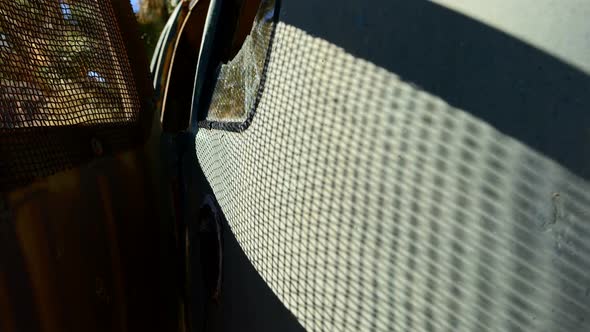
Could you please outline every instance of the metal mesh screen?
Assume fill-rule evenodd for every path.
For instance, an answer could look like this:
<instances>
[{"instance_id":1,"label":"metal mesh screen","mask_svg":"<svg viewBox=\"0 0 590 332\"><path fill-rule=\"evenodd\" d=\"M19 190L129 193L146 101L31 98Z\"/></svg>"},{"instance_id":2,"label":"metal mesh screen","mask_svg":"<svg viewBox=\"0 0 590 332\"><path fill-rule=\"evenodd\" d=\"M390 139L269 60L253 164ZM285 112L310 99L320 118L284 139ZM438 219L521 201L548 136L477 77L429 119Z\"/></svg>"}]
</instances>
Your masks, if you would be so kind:
<instances>
[{"instance_id":1,"label":"metal mesh screen","mask_svg":"<svg viewBox=\"0 0 590 332\"><path fill-rule=\"evenodd\" d=\"M292 26L278 22L259 104L249 128L239 133L200 128L196 137L197 157L238 241L263 278L309 331L589 331L590 318L590 184L563 167L489 125L406 82L390 72Z\"/></svg>"},{"instance_id":2,"label":"metal mesh screen","mask_svg":"<svg viewBox=\"0 0 590 332\"><path fill-rule=\"evenodd\" d=\"M103 143L106 150L115 150L138 140L137 133L130 128L136 126L142 106L121 29L120 16L132 21L133 15L116 14L112 1L71 0L49 0L43 1L21 0L1 0L0 5L0 134L1 146L0 181L4 187L25 182L37 176L49 174L87 159L92 155L90 140L94 138ZM130 12L130 5L127 3L116 10L126 9Z\"/></svg>"}]
</instances>

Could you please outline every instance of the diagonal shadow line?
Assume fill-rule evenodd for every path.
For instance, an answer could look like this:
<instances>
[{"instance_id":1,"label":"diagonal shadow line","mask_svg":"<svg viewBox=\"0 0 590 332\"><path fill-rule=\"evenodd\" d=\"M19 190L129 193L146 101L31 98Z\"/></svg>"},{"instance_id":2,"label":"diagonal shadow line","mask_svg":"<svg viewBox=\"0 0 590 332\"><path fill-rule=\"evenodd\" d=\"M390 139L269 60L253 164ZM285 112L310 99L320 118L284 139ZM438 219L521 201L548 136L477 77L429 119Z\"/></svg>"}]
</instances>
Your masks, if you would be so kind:
<instances>
[{"instance_id":1,"label":"diagonal shadow line","mask_svg":"<svg viewBox=\"0 0 590 332\"><path fill-rule=\"evenodd\" d=\"M303 3L299 1L287 1L283 4L280 20L344 48L347 52L370 61L418 85L425 90L464 110L558 162L582 178L590 179L590 150L580 142L587 142L590 114L587 110L590 105L590 77L552 56L500 31L429 1L378 1L378 6L373 2L350 0L339 1L328 0Z\"/></svg>"},{"instance_id":2,"label":"diagonal shadow line","mask_svg":"<svg viewBox=\"0 0 590 332\"><path fill-rule=\"evenodd\" d=\"M207 303L202 276L204 268L199 249L198 237L193 238L195 242L192 246L194 251L191 255L191 290L192 320L195 326L205 325L205 331L269 331L296 332L305 331L294 315L281 301L256 269L238 242L222 211L223 265L222 285L221 290L222 294L221 307L213 308ZM185 133L174 139L183 158L183 178L189 189L187 193L185 210L187 214L195 213L191 209L200 205L196 202L202 202L206 196L214 193L201 168L195 166L199 164L195 152L195 139L191 134ZM193 222L194 217L186 221ZM193 223L190 227L197 227Z\"/></svg>"}]
</instances>

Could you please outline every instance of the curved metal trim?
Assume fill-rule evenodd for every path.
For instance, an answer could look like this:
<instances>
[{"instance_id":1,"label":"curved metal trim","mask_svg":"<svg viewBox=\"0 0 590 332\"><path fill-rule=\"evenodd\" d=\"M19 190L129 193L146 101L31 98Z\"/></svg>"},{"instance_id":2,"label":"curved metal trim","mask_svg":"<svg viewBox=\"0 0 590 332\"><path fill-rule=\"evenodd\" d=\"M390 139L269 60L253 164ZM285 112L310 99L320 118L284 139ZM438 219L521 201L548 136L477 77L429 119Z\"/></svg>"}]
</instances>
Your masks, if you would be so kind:
<instances>
[{"instance_id":1,"label":"curved metal trim","mask_svg":"<svg viewBox=\"0 0 590 332\"><path fill-rule=\"evenodd\" d=\"M211 0L207 17L199 54L199 58L197 66L193 91L192 104L190 115L190 124L192 132L196 132L196 127L198 115L198 111L200 106L201 93L204 85L209 64L210 57L211 57L220 13L223 0Z\"/></svg>"},{"instance_id":2,"label":"curved metal trim","mask_svg":"<svg viewBox=\"0 0 590 332\"><path fill-rule=\"evenodd\" d=\"M272 31L270 36L266 54L260 83L254 105L247 115L245 120L242 122L236 122L214 121L206 120L198 121L198 113L199 107L198 103L195 103L195 99L193 99L193 108L191 111L191 122L192 132L195 133L199 128L223 130L227 131L238 132L246 130L250 125L254 117L264 89L266 73L268 68L268 65L272 51L272 47L275 35L276 28L279 18L281 4L281 0L275 0L275 6L273 18L273 24ZM193 97L196 96L197 87L195 84L195 92ZM206 27L209 28L214 29L214 27ZM198 87L202 89L202 85ZM204 79L202 76L200 80Z\"/></svg>"}]
</instances>

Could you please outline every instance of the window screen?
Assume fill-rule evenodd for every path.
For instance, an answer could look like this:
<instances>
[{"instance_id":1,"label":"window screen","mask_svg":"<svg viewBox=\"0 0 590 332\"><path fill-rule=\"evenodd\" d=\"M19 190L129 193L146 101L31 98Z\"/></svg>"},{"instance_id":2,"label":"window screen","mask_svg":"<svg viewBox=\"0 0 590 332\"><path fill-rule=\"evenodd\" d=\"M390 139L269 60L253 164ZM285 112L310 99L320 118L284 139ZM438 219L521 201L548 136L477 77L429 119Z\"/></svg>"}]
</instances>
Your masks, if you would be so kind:
<instances>
[{"instance_id":1,"label":"window screen","mask_svg":"<svg viewBox=\"0 0 590 332\"><path fill-rule=\"evenodd\" d=\"M141 56L132 56L126 50L141 50L131 46L138 38L125 23L134 22L130 4L122 1L56 0L33 1L25 0L0 0L0 184L4 188L27 182L38 176L47 175L64 168L71 167L92 157L98 143L103 151L113 151L138 143L141 138L140 119L149 90L141 87L147 77L147 64ZM132 68L130 57L137 66Z\"/></svg>"}]
</instances>

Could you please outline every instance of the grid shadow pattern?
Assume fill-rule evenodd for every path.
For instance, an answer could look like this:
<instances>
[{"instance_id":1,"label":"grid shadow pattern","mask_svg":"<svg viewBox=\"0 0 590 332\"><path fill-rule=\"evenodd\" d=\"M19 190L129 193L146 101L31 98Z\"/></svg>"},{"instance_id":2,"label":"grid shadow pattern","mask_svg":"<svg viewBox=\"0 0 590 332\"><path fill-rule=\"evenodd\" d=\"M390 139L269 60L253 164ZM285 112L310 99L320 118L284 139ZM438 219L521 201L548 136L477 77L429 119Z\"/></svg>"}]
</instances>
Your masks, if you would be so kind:
<instances>
[{"instance_id":1,"label":"grid shadow pattern","mask_svg":"<svg viewBox=\"0 0 590 332\"><path fill-rule=\"evenodd\" d=\"M138 94L134 74L121 30L120 18L125 14L115 12L125 8L118 3L115 9L111 1L67 0L44 0L40 1L22 0L0 0L0 139L1 143L0 184L6 188L74 165L93 156L91 142L92 138L99 140L104 146L104 150L110 150L138 142L139 132L133 130L137 125L142 104Z\"/></svg>"},{"instance_id":2,"label":"grid shadow pattern","mask_svg":"<svg viewBox=\"0 0 590 332\"><path fill-rule=\"evenodd\" d=\"M394 74L292 26L278 22L256 114L247 130L238 133L200 128L196 136L196 155L236 238L256 269L285 305L308 331L588 331L590 327L590 184L553 161L471 115L406 82Z\"/></svg>"}]
</instances>

